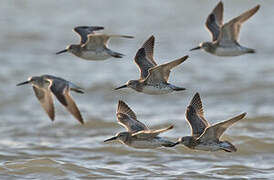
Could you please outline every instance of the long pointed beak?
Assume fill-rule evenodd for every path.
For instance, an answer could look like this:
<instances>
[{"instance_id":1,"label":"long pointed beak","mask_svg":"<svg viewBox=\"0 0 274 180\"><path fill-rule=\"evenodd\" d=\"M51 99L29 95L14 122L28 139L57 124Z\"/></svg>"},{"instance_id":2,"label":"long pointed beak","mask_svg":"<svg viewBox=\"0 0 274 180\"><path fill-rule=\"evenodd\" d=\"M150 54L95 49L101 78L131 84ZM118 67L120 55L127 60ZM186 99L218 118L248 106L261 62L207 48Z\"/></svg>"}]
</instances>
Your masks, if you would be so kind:
<instances>
[{"instance_id":1,"label":"long pointed beak","mask_svg":"<svg viewBox=\"0 0 274 180\"><path fill-rule=\"evenodd\" d=\"M26 82L19 83L15 86L18 86L24 85L30 83L30 81L24 81Z\"/></svg>"},{"instance_id":2,"label":"long pointed beak","mask_svg":"<svg viewBox=\"0 0 274 180\"><path fill-rule=\"evenodd\" d=\"M178 141L174 143L171 147L173 147L181 143L179 142L181 141Z\"/></svg>"},{"instance_id":3,"label":"long pointed beak","mask_svg":"<svg viewBox=\"0 0 274 180\"><path fill-rule=\"evenodd\" d=\"M197 47L190 49L190 51L197 50L201 49L200 45L199 47L198 45Z\"/></svg>"},{"instance_id":4,"label":"long pointed beak","mask_svg":"<svg viewBox=\"0 0 274 180\"><path fill-rule=\"evenodd\" d=\"M57 55L63 53L67 52L69 50L65 49L63 50L62 50L56 53Z\"/></svg>"},{"instance_id":5,"label":"long pointed beak","mask_svg":"<svg viewBox=\"0 0 274 180\"><path fill-rule=\"evenodd\" d=\"M123 89L121 88L126 88L127 86L128 85L124 85L119 87L118 87L113 90Z\"/></svg>"},{"instance_id":6,"label":"long pointed beak","mask_svg":"<svg viewBox=\"0 0 274 180\"><path fill-rule=\"evenodd\" d=\"M108 139L104 140L104 142L112 141L117 139L117 136L113 136L115 137L112 137Z\"/></svg>"}]
</instances>

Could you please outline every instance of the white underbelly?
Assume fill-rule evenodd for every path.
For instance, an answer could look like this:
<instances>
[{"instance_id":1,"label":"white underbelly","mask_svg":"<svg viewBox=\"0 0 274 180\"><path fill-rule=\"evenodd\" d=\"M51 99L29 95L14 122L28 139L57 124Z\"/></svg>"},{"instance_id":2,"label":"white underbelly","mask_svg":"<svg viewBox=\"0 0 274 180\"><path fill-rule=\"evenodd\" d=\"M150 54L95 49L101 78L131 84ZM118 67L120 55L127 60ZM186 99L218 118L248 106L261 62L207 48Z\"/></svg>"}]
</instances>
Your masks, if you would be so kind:
<instances>
[{"instance_id":1,"label":"white underbelly","mask_svg":"<svg viewBox=\"0 0 274 180\"><path fill-rule=\"evenodd\" d=\"M245 50L244 50L241 48L237 46L233 47L229 47L229 48L222 47L218 47L215 52L214 54L218 56L238 56L246 53Z\"/></svg>"},{"instance_id":2,"label":"white underbelly","mask_svg":"<svg viewBox=\"0 0 274 180\"><path fill-rule=\"evenodd\" d=\"M169 93L173 91L174 90L169 87L167 86L162 87L158 86L154 87L156 86L144 86L142 92L146 94L156 95L165 94Z\"/></svg>"},{"instance_id":3,"label":"white underbelly","mask_svg":"<svg viewBox=\"0 0 274 180\"><path fill-rule=\"evenodd\" d=\"M101 60L105 60L111 57L106 51L98 51L100 52L92 51L84 51L80 57L87 60L93 60L97 61L96 60L100 61Z\"/></svg>"},{"instance_id":4,"label":"white underbelly","mask_svg":"<svg viewBox=\"0 0 274 180\"><path fill-rule=\"evenodd\" d=\"M157 148L163 146L160 144L162 143L156 140L149 140L145 141L137 140L135 141L133 141L129 146L136 148L143 149L150 149Z\"/></svg>"}]
</instances>

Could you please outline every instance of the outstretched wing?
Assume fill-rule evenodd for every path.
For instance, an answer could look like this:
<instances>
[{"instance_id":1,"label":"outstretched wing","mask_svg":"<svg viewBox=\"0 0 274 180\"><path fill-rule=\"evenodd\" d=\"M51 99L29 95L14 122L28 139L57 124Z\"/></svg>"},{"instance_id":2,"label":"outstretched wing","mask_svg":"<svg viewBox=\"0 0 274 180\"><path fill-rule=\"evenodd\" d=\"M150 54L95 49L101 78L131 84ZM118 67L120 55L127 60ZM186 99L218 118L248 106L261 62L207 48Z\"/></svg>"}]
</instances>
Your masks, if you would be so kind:
<instances>
[{"instance_id":1,"label":"outstretched wing","mask_svg":"<svg viewBox=\"0 0 274 180\"><path fill-rule=\"evenodd\" d=\"M243 113L239 115L230 119L216 124L207 128L206 129L203 134L198 138L205 141L208 140L219 140L219 139L225 131L225 130L238 121L244 118L246 114L247 113Z\"/></svg>"},{"instance_id":2,"label":"outstretched wing","mask_svg":"<svg viewBox=\"0 0 274 180\"><path fill-rule=\"evenodd\" d=\"M258 5L253 8L245 12L239 16L229 21L229 22L222 26L220 35L218 38L218 42L221 44L225 44L234 43L238 41L241 25L253 15L257 12L260 7L260 5Z\"/></svg>"},{"instance_id":3,"label":"outstretched wing","mask_svg":"<svg viewBox=\"0 0 274 180\"><path fill-rule=\"evenodd\" d=\"M187 107L186 114L186 119L190 126L192 130L192 136L197 137L199 137L209 125L209 124L205 118L204 117L202 102L200 97L199 93L196 93L192 99L189 106Z\"/></svg>"},{"instance_id":4,"label":"outstretched wing","mask_svg":"<svg viewBox=\"0 0 274 180\"><path fill-rule=\"evenodd\" d=\"M120 124L126 128L128 132L132 132L133 133L144 130L148 130L148 129L142 122L138 121L135 114L126 103L120 100L118 103L117 111L116 114L119 125Z\"/></svg>"},{"instance_id":5,"label":"outstretched wing","mask_svg":"<svg viewBox=\"0 0 274 180\"><path fill-rule=\"evenodd\" d=\"M99 34L90 34L89 33L88 38L85 44L83 44L87 49L91 49L104 48L106 47L108 42L110 38L114 37L123 38L134 38L133 36L121 35L115 35Z\"/></svg>"},{"instance_id":6,"label":"outstretched wing","mask_svg":"<svg viewBox=\"0 0 274 180\"><path fill-rule=\"evenodd\" d=\"M95 31L102 30L105 28L101 26L78 26L73 29L76 33L80 34L79 35L81 40L80 43L82 44L86 43L87 39L87 37L89 34L93 34L94 32Z\"/></svg>"},{"instance_id":7,"label":"outstretched wing","mask_svg":"<svg viewBox=\"0 0 274 180\"><path fill-rule=\"evenodd\" d=\"M140 48L136 54L135 58L135 62L137 65L140 71L140 79L145 79L148 75L148 70L153 67L154 67L154 66L148 58L147 58L145 49L144 48Z\"/></svg>"},{"instance_id":8,"label":"outstretched wing","mask_svg":"<svg viewBox=\"0 0 274 180\"><path fill-rule=\"evenodd\" d=\"M68 82L62 80L56 79L51 79L52 83L50 87L50 89L62 105L64 105L69 112L82 124L84 123L83 119L79 110L77 106L71 96Z\"/></svg>"},{"instance_id":9,"label":"outstretched wing","mask_svg":"<svg viewBox=\"0 0 274 180\"><path fill-rule=\"evenodd\" d=\"M154 59L154 48L155 42L155 38L153 35L148 39L146 40L142 47L143 48L145 49L145 52L147 59L152 66L153 68L153 66L157 66L157 65Z\"/></svg>"},{"instance_id":10,"label":"outstretched wing","mask_svg":"<svg viewBox=\"0 0 274 180\"><path fill-rule=\"evenodd\" d=\"M139 139L147 139L154 138L159 135L159 134L167 131L173 128L174 126L172 125L166 128L155 130L147 130L139 131L135 133L132 134L133 138L134 136L137 137Z\"/></svg>"},{"instance_id":11,"label":"outstretched wing","mask_svg":"<svg viewBox=\"0 0 274 180\"><path fill-rule=\"evenodd\" d=\"M213 41L217 40L220 33L221 26L223 25L223 5L222 1L220 1L209 15L207 18L206 22L206 26L207 28L211 33L212 37L212 41Z\"/></svg>"},{"instance_id":12,"label":"outstretched wing","mask_svg":"<svg viewBox=\"0 0 274 180\"><path fill-rule=\"evenodd\" d=\"M187 56L185 56L181 58L168 63L164 64L151 68L148 70L149 72L148 76L146 77L146 81L152 83L167 83L169 77L170 71L173 68L177 66L183 62L189 57Z\"/></svg>"},{"instance_id":13,"label":"outstretched wing","mask_svg":"<svg viewBox=\"0 0 274 180\"><path fill-rule=\"evenodd\" d=\"M34 86L32 86L36 96L38 99L43 108L46 112L52 121L54 120L55 116L55 114L53 102L51 92L47 89L41 88Z\"/></svg>"}]
</instances>

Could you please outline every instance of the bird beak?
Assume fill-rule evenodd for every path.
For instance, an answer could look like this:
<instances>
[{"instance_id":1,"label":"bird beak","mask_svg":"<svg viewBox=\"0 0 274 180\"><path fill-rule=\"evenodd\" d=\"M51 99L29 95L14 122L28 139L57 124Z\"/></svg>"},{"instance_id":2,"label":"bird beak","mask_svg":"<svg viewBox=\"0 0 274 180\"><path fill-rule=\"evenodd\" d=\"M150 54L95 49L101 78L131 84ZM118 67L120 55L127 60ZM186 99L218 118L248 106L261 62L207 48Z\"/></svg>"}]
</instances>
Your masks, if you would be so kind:
<instances>
[{"instance_id":1,"label":"bird beak","mask_svg":"<svg viewBox=\"0 0 274 180\"><path fill-rule=\"evenodd\" d=\"M176 142L171 146L173 147L181 143L182 142L178 141Z\"/></svg>"},{"instance_id":2,"label":"bird beak","mask_svg":"<svg viewBox=\"0 0 274 180\"><path fill-rule=\"evenodd\" d=\"M201 49L201 47L200 46L190 49L190 51L197 50Z\"/></svg>"},{"instance_id":3,"label":"bird beak","mask_svg":"<svg viewBox=\"0 0 274 180\"><path fill-rule=\"evenodd\" d=\"M112 141L117 139L117 136L113 136L115 137L112 137L108 139L104 140L104 142Z\"/></svg>"},{"instance_id":4,"label":"bird beak","mask_svg":"<svg viewBox=\"0 0 274 180\"><path fill-rule=\"evenodd\" d=\"M65 49L63 50L62 50L56 53L57 55L63 53L67 52L69 50Z\"/></svg>"},{"instance_id":5,"label":"bird beak","mask_svg":"<svg viewBox=\"0 0 274 180\"><path fill-rule=\"evenodd\" d=\"M15 86L19 86L24 85L30 83L30 81L27 81L20 83Z\"/></svg>"},{"instance_id":6,"label":"bird beak","mask_svg":"<svg viewBox=\"0 0 274 180\"><path fill-rule=\"evenodd\" d=\"M123 89L121 88L126 88L127 86L128 85L124 85L119 87L118 87L113 90Z\"/></svg>"}]
</instances>

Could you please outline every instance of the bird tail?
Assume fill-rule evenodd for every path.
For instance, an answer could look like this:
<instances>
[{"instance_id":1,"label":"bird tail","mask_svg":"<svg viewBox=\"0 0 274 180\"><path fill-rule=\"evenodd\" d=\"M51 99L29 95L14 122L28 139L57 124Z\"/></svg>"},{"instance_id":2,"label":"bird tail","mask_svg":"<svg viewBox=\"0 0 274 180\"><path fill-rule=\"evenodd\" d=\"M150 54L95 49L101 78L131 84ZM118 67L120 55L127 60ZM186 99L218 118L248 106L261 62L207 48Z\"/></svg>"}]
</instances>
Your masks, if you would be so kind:
<instances>
[{"instance_id":1,"label":"bird tail","mask_svg":"<svg viewBox=\"0 0 274 180\"><path fill-rule=\"evenodd\" d=\"M84 92L83 88L80 87L71 82L69 82L69 86L72 91L83 94Z\"/></svg>"},{"instance_id":2,"label":"bird tail","mask_svg":"<svg viewBox=\"0 0 274 180\"><path fill-rule=\"evenodd\" d=\"M248 48L247 53L256 53L255 49L249 49Z\"/></svg>"},{"instance_id":3,"label":"bird tail","mask_svg":"<svg viewBox=\"0 0 274 180\"><path fill-rule=\"evenodd\" d=\"M225 147L222 147L223 150L227 152L236 152L237 150L237 149L234 145L227 141L224 141L223 144L225 144Z\"/></svg>"},{"instance_id":4,"label":"bird tail","mask_svg":"<svg viewBox=\"0 0 274 180\"><path fill-rule=\"evenodd\" d=\"M172 89L175 91L182 91L187 89L185 88L179 87L172 85Z\"/></svg>"},{"instance_id":5,"label":"bird tail","mask_svg":"<svg viewBox=\"0 0 274 180\"><path fill-rule=\"evenodd\" d=\"M84 91L82 89L72 88L71 89L71 90L76 92L79 93L84 94Z\"/></svg>"},{"instance_id":6,"label":"bird tail","mask_svg":"<svg viewBox=\"0 0 274 180\"><path fill-rule=\"evenodd\" d=\"M179 142L174 142L176 143L169 141L164 141L166 142L162 144L162 146L167 147L173 147L179 144Z\"/></svg>"},{"instance_id":7,"label":"bird tail","mask_svg":"<svg viewBox=\"0 0 274 180\"><path fill-rule=\"evenodd\" d=\"M119 52L109 51L109 54L113 57L117 58L121 58L125 55L124 54L118 53Z\"/></svg>"}]
</instances>

